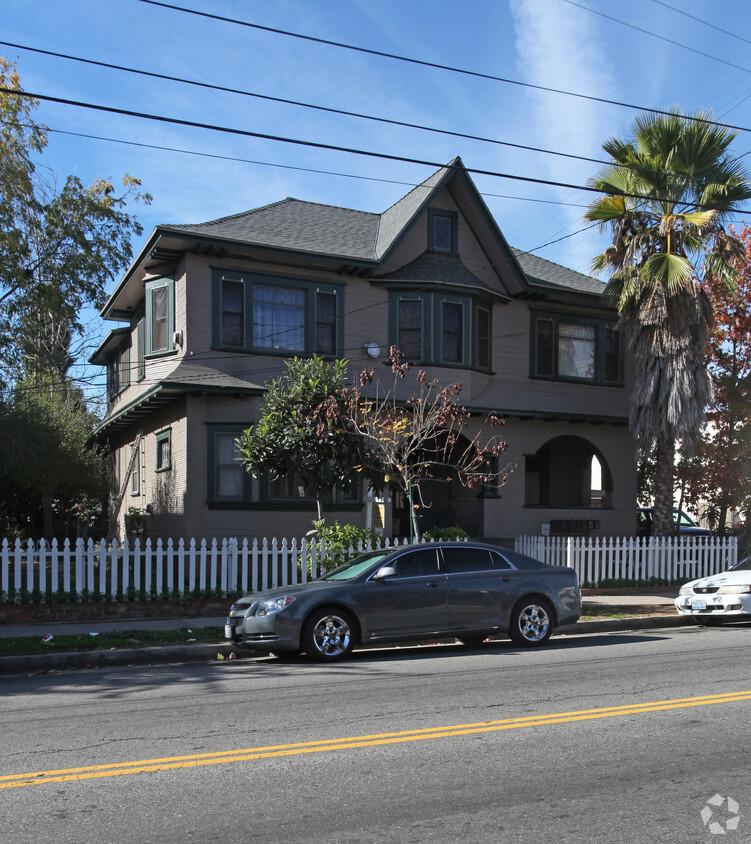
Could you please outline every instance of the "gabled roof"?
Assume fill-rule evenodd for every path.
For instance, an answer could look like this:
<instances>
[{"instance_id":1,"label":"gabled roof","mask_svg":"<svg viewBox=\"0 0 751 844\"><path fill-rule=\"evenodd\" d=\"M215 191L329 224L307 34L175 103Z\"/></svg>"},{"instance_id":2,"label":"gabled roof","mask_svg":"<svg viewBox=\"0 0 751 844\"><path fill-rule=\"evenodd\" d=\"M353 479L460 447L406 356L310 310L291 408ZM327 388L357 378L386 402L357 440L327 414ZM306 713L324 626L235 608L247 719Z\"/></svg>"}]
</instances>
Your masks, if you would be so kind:
<instances>
[{"instance_id":1,"label":"gabled roof","mask_svg":"<svg viewBox=\"0 0 751 844\"><path fill-rule=\"evenodd\" d=\"M215 245L221 252L234 246L236 252L244 248L287 254L288 260L309 257L332 263L338 273L356 267L363 275L378 267L391 255L419 217L441 191L447 190L489 258L486 267L491 268L499 281L495 292L501 296L526 296L545 288L592 294L601 292L603 285L594 279L510 247L459 157L439 169L381 214L321 204L290 198L251 210L199 224L158 226L102 310L104 318L125 319L135 306L140 291L138 271L172 259L183 249L211 250ZM428 261L426 257L420 268L417 261L390 275L399 279L404 272L422 272ZM451 270L466 275L456 264Z\"/></svg>"}]
</instances>

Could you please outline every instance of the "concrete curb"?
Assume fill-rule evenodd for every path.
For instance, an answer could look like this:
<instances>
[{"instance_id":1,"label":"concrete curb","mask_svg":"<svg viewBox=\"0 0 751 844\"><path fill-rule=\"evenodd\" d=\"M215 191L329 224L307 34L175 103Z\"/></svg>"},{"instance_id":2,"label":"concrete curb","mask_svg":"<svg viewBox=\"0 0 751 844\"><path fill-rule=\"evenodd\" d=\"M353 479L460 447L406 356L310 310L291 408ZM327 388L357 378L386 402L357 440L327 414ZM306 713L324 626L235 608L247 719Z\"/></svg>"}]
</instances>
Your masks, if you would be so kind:
<instances>
[{"instance_id":1,"label":"concrete curb","mask_svg":"<svg viewBox=\"0 0 751 844\"><path fill-rule=\"evenodd\" d=\"M218 653L227 658L233 649L225 643L212 644L198 644L126 649L0 657L0 675L20 675L46 672L129 666L207 662L216 660ZM689 626L693 624L691 617L677 616L650 616L582 622L557 628L553 637Z\"/></svg>"}]
</instances>

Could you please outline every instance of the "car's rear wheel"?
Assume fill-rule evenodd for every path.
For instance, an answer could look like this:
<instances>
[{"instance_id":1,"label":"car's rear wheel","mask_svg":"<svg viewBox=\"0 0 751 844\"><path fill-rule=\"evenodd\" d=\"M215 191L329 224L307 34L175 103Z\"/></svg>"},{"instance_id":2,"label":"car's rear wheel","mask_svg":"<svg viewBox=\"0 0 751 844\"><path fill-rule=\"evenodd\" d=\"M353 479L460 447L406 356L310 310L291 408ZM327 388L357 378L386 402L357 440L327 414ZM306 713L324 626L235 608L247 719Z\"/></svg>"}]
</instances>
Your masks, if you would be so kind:
<instances>
[{"instance_id":1,"label":"car's rear wheel","mask_svg":"<svg viewBox=\"0 0 751 844\"><path fill-rule=\"evenodd\" d=\"M351 654L355 641L355 627L352 617L344 611L332 608L323 608L313 612L307 620L303 629L302 638L303 647L309 658L321 661L334 661L346 658Z\"/></svg>"},{"instance_id":2,"label":"car's rear wheel","mask_svg":"<svg viewBox=\"0 0 751 844\"><path fill-rule=\"evenodd\" d=\"M509 636L515 644L527 647L533 647L543 645L550 637L552 633L552 610L549 603L544 599L536 597L524 599L517 603L512 612L509 630Z\"/></svg>"},{"instance_id":3,"label":"car's rear wheel","mask_svg":"<svg viewBox=\"0 0 751 844\"><path fill-rule=\"evenodd\" d=\"M696 614L692 616L695 623L700 626L718 626L722 623L722 619L717 616Z\"/></svg>"}]
</instances>

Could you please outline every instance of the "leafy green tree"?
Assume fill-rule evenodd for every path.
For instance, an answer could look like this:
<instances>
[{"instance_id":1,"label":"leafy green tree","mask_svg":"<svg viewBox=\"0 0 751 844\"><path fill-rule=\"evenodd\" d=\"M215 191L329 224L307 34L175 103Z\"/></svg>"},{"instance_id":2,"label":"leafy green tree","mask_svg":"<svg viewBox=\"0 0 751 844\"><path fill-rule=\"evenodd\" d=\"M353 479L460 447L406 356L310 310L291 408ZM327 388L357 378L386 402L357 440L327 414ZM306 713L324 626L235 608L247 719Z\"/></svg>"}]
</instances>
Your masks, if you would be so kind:
<instances>
[{"instance_id":1,"label":"leafy green tree","mask_svg":"<svg viewBox=\"0 0 751 844\"><path fill-rule=\"evenodd\" d=\"M139 192L140 181L126 175L123 180L124 190L118 194L111 182L100 178L87 187L77 177L69 176L59 185L55 176L37 165L34 158L47 146L47 129L32 120L37 101L24 96L15 66L0 57L0 86L20 93L0 93L0 198L0 360L4 367L6 383L31 372L44 373L52 369L62 375L70 362L68 353L71 337L82 330L79 314L85 305L102 306L108 283L128 266L132 257L131 238L143 232L136 219L125 211L128 201L136 198L148 203L152 197Z\"/></svg>"},{"instance_id":2,"label":"leafy green tree","mask_svg":"<svg viewBox=\"0 0 751 844\"><path fill-rule=\"evenodd\" d=\"M323 519L323 502L337 488L346 489L367 480L375 486L382 482L382 474L371 470L367 444L357 433L344 413L346 406L345 391L347 380L345 359L327 362L316 356L308 359L294 358L286 362L286 376L271 380L267 386L261 418L257 424L244 432L238 440L239 456L248 471L255 476L266 471L272 479L297 474L309 495L316 498L319 520Z\"/></svg>"},{"instance_id":3,"label":"leafy green tree","mask_svg":"<svg viewBox=\"0 0 751 844\"><path fill-rule=\"evenodd\" d=\"M591 204L585 216L612 235L613 244L593 260L593 269L611 273L605 297L617 307L626 328L636 367L630 422L642 457L655 448L655 534L668 535L674 531L672 516L676 442L687 455L705 419L705 409L713 393L703 354L714 316L705 286L733 286L734 260L742 254L742 245L725 227L726 216L751 196L751 185L741 162L729 153L736 133L710 122L709 116L702 113L689 118L680 114L637 117L630 139L610 139L602 146L613 160L589 182L604 195Z\"/></svg>"},{"instance_id":4,"label":"leafy green tree","mask_svg":"<svg viewBox=\"0 0 751 844\"><path fill-rule=\"evenodd\" d=\"M82 393L65 382L38 379L34 381L17 383L10 398L0 403L0 440L4 444L0 454L0 486L5 492L0 503L0 521L5 521L3 534L9 529L18 529L23 535L37 537L39 532L48 539L53 535L53 507L58 501L58 508L65 511L88 499L101 500L106 494L103 456L86 446L96 420L86 407Z\"/></svg>"}]
</instances>

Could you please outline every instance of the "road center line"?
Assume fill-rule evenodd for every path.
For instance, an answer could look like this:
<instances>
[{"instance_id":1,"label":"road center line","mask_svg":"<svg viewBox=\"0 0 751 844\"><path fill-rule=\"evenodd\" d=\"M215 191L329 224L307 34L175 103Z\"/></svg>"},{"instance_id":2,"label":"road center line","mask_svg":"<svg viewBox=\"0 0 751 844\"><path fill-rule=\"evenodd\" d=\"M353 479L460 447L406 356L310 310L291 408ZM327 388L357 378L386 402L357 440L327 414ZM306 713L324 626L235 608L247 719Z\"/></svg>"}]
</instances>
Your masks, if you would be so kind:
<instances>
[{"instance_id":1,"label":"road center line","mask_svg":"<svg viewBox=\"0 0 751 844\"><path fill-rule=\"evenodd\" d=\"M602 708L498 720L487 722L471 723L289 744L266 746L183 756L177 756L64 769L5 775L0 776L0 789L64 782L240 762L260 759L380 746L433 739L438 739L523 728L544 726L718 704L751 701L751 690L711 695Z\"/></svg>"}]
</instances>

